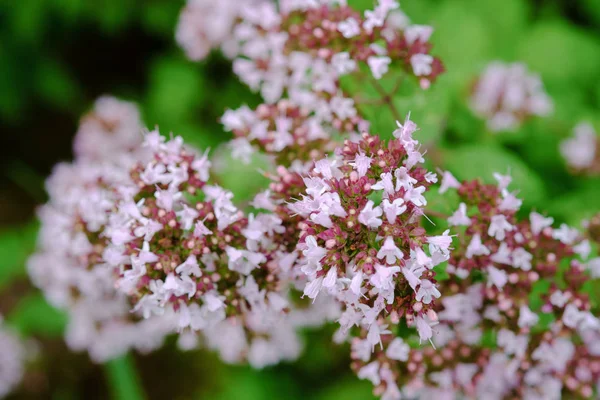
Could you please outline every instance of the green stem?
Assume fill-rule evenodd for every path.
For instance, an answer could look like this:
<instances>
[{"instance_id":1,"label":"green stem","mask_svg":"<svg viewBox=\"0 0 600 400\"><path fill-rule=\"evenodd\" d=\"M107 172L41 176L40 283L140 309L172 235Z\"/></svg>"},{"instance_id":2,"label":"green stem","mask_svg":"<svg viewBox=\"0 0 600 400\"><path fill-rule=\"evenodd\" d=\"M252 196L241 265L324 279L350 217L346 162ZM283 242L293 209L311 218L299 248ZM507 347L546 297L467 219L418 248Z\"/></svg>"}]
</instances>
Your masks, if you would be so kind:
<instances>
[{"instance_id":1,"label":"green stem","mask_svg":"<svg viewBox=\"0 0 600 400\"><path fill-rule=\"evenodd\" d=\"M112 398L116 400L142 400L146 399L142 385L136 370L134 360L131 354L127 354L119 358L110 361L104 364L105 372L111 392Z\"/></svg>"}]
</instances>

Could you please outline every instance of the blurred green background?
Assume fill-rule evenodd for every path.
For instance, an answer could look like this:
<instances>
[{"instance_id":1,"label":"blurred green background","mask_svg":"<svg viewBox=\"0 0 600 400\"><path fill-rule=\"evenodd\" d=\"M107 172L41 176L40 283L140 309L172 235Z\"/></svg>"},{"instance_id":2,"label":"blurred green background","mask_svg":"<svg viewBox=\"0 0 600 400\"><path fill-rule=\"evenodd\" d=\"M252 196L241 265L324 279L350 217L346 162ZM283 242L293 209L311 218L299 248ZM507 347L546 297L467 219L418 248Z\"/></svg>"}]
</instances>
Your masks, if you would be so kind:
<instances>
[{"instance_id":1,"label":"blurred green background","mask_svg":"<svg viewBox=\"0 0 600 400\"><path fill-rule=\"evenodd\" d=\"M349 370L347 348L334 346L330 340L331 327L306 334L306 352L298 362L256 372L244 367L223 366L214 355L204 352L179 353L171 342L164 349L148 356L131 356L137 371L128 370L131 363L116 361L104 367L91 364L85 355L68 353L61 337L65 317L48 306L27 280L23 263L34 247L36 233L35 206L46 201L43 183L56 162L72 158L71 143L80 117L100 94L110 94L139 103L147 126L159 125L163 133L172 131L201 148L214 147L229 138L216 122L225 109L247 104L254 106L261 100L242 85L231 72L230 62L218 54L199 64L187 61L174 41L174 30L183 0L0 0L0 313L24 336L35 338L40 354L13 398L89 399L114 397L131 398L140 387L149 399L338 399L370 399L371 383L358 381ZM430 154L437 164L453 171L460 180L480 176L490 180L492 171L506 172L508 164L527 208L547 211L559 220L577 224L600 207L600 180L595 177L570 177L558 152L558 142L568 136L578 121L588 120L600 128L600 0L403 0L400 5L413 22L433 25L434 52L445 62L448 71L428 92L401 93L393 100L402 113L410 112L421 129L419 139L436 148ZM495 135L485 131L484 122L471 115L465 101L470 83L490 60L522 61L540 75L556 106L554 116L528 121L516 133ZM247 170L232 163L222 176L223 183L245 198L250 195ZM389 136L394 121L384 109L364 111L373 123L373 131ZM348 1L360 9L372 7L372 0ZM454 207L434 201L444 211ZM131 380L137 373L139 385Z\"/></svg>"}]
</instances>

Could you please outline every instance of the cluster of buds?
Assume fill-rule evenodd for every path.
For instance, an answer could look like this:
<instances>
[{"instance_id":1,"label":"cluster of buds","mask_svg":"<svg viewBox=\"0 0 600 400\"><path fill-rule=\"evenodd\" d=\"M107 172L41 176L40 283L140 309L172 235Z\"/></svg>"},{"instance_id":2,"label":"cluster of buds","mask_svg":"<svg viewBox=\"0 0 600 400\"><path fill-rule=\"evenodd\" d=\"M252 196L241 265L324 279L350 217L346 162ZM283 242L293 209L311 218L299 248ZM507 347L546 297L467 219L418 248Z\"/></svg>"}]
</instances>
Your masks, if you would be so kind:
<instances>
[{"instance_id":1,"label":"cluster of buds","mask_svg":"<svg viewBox=\"0 0 600 400\"><path fill-rule=\"evenodd\" d=\"M552 101L545 91L539 76L528 72L526 66L520 63L506 64L499 62L491 62L474 85L469 105L476 114L486 119L488 129L494 132L515 130L527 119L533 116L545 116L551 113L553 109Z\"/></svg>"},{"instance_id":2,"label":"cluster of buds","mask_svg":"<svg viewBox=\"0 0 600 400\"><path fill-rule=\"evenodd\" d=\"M290 307L286 296L287 282L280 280L281 267L277 260L280 245L272 239L283 232L282 221L270 212L247 216L233 205L231 193L215 185L208 185L210 161L184 145L180 136L167 141L155 131L147 134L143 145L152 154L147 164L138 163L130 172L132 183L117 187L121 197L105 231L110 243L103 256L119 275L116 287L132 301L134 310L150 320L161 320L164 313L176 315L179 332L201 332L209 347L217 349L225 361L235 362L247 359L255 368L298 356L300 346L291 323L284 318Z\"/></svg>"},{"instance_id":3,"label":"cluster of buds","mask_svg":"<svg viewBox=\"0 0 600 400\"><path fill-rule=\"evenodd\" d=\"M337 298L343 308L336 340L344 340L350 336L356 336L352 346L362 359L369 359L377 346L383 346L382 338L402 322L416 327L421 341L431 340L433 333L432 328L437 322L435 303L440 294L437 288L435 266L447 260L452 240L447 231L439 236L427 236L421 222L427 202L424 195L429 186L437 181L436 175L419 166L423 161L418 142L411 137L416 128L415 124L407 119L394 133L395 138L387 142L364 132L359 142L346 141L333 160L326 158L316 162L313 169L304 180L306 187L303 199L289 205L290 210L302 217L299 247L303 256L297 262L297 266L308 278L303 294L313 300L321 293ZM376 362L359 369L358 376L370 378L377 386L385 373Z\"/></svg>"},{"instance_id":4,"label":"cluster of buds","mask_svg":"<svg viewBox=\"0 0 600 400\"><path fill-rule=\"evenodd\" d=\"M255 147L274 158L276 165L290 166L321 158L334 149L332 136L358 136L358 132L365 131L368 127L368 123L357 116L353 100L339 97L334 97L329 100L321 100L314 104L299 106L284 98L275 104L262 104L254 111L245 106L235 110L227 110L222 119L225 130L233 132L234 138L231 143L233 156L247 163Z\"/></svg>"},{"instance_id":5,"label":"cluster of buds","mask_svg":"<svg viewBox=\"0 0 600 400\"><path fill-rule=\"evenodd\" d=\"M391 69L396 67L417 78L424 89L444 70L441 61L429 54L431 47L429 40L433 28L418 25L406 26L406 18L398 11L399 4L393 0L380 0L374 10L367 10L363 16L342 2L323 0L314 2L294 1L282 1L278 9L275 4L264 2L258 7L242 7L240 23L234 28L234 38L238 42L237 57L234 61L233 70L251 89L259 90L266 101L272 103L281 98L284 93L291 99L299 103L305 103L316 97L335 96L341 91L339 77L353 73L368 77L360 71L363 64L370 70L370 77L377 80L381 78Z\"/></svg>"},{"instance_id":6,"label":"cluster of buds","mask_svg":"<svg viewBox=\"0 0 600 400\"><path fill-rule=\"evenodd\" d=\"M465 228L457 246L450 257L447 269L451 276L441 284L442 300L436 310L440 321L435 338L436 349L411 350L404 346L400 365L392 352L379 353L375 362L385 366L386 373L381 378L378 389L380 393L388 393L388 398L399 398L400 394L430 398L521 398L528 399L573 397L594 398L594 388L600 377L600 349L597 344L600 331L600 321L592 313L592 306L583 284L590 281L589 266L586 262L592 247L577 231L563 224L559 229L552 228L553 219L534 212L524 221L515 217L521 202L508 191L509 177L497 175L498 186L485 185L477 181L460 183L446 172L441 186L445 189L455 186L462 202L457 212L447 220L456 229ZM536 286L547 282L550 287L541 297L541 306L531 306ZM398 338L386 338L397 342Z\"/></svg>"},{"instance_id":7,"label":"cluster of buds","mask_svg":"<svg viewBox=\"0 0 600 400\"><path fill-rule=\"evenodd\" d=\"M6 327L2 320L2 316L0 316L0 398L3 398L13 391L20 383L23 377L26 363L28 356L24 343L16 334Z\"/></svg>"},{"instance_id":8,"label":"cluster of buds","mask_svg":"<svg viewBox=\"0 0 600 400\"><path fill-rule=\"evenodd\" d=\"M63 163L56 166L46 185L50 200L38 212L41 223L37 251L28 261L28 270L33 283L40 288L51 304L66 311L69 317L66 333L67 344L74 350L87 350L94 361L101 362L120 355L133 348L143 351L150 351L161 345L163 338L172 328L169 324L143 320L136 314L130 312L130 305L125 297L115 291L113 273L103 260L103 253L107 245L107 238L103 233L118 196L113 187L129 182L128 168L138 159L143 158L142 152L127 152L134 143L134 134L139 145L142 138L139 120L133 121L137 113L134 105L105 97L98 101L94 112L85 117L75 140L76 160L72 163ZM125 131L128 126L133 132Z\"/></svg>"},{"instance_id":9,"label":"cluster of buds","mask_svg":"<svg viewBox=\"0 0 600 400\"><path fill-rule=\"evenodd\" d=\"M589 123L580 123L573 129L573 136L562 141L559 149L569 168L575 172L595 175L600 174L600 141L593 126Z\"/></svg>"}]
</instances>

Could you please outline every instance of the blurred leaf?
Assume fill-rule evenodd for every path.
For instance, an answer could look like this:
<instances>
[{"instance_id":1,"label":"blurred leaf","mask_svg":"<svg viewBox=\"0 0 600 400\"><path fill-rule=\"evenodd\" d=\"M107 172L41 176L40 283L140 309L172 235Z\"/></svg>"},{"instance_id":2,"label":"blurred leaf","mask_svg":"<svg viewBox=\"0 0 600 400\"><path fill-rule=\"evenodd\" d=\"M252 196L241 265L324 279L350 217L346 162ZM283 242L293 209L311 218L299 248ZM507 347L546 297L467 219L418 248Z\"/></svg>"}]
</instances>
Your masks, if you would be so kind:
<instances>
[{"instance_id":1,"label":"blurred leaf","mask_svg":"<svg viewBox=\"0 0 600 400\"><path fill-rule=\"evenodd\" d=\"M450 80L458 87L463 87L471 77L475 75L492 57L492 40L490 36L490 30L485 21L467 4L467 0L448 1L431 10L433 17L431 24L436 29L431 39L435 45L432 53L439 56L447 67L447 74Z\"/></svg>"},{"instance_id":2,"label":"blurred leaf","mask_svg":"<svg viewBox=\"0 0 600 400\"><path fill-rule=\"evenodd\" d=\"M533 71L539 72L545 81L558 83L562 86L569 86L575 83L582 84L596 82L600 68L600 43L597 36L593 36L573 26L561 21L542 21L535 25L524 40L520 44L518 52L519 59L523 60Z\"/></svg>"},{"instance_id":3,"label":"blurred leaf","mask_svg":"<svg viewBox=\"0 0 600 400\"><path fill-rule=\"evenodd\" d=\"M151 66L149 90L147 96L147 121L151 127L156 123L172 125L183 119L190 119L204 96L205 96L203 76L197 72L195 64L189 63L182 59L170 57L160 59ZM165 129L172 130L172 126L161 126Z\"/></svg>"},{"instance_id":4,"label":"blurred leaf","mask_svg":"<svg viewBox=\"0 0 600 400\"><path fill-rule=\"evenodd\" d=\"M296 392L296 386L292 376L276 373L274 369L260 370L253 370L248 367L229 367L221 390L210 397L211 399L220 400L246 400L269 399L285 398L286 400L301 399Z\"/></svg>"},{"instance_id":5,"label":"blurred leaf","mask_svg":"<svg viewBox=\"0 0 600 400\"><path fill-rule=\"evenodd\" d=\"M67 321L66 315L48 304L40 293L35 293L21 300L17 306L7 318L7 322L16 329L24 336L31 336L38 335L50 337L56 337L61 336Z\"/></svg>"},{"instance_id":6,"label":"blurred leaf","mask_svg":"<svg viewBox=\"0 0 600 400\"><path fill-rule=\"evenodd\" d=\"M184 5L184 1L167 1L169 2L153 0L147 2L141 11L142 13L142 22L148 31L162 34L167 37L171 38L174 37L175 28L180 11Z\"/></svg>"},{"instance_id":7,"label":"blurred leaf","mask_svg":"<svg viewBox=\"0 0 600 400\"><path fill-rule=\"evenodd\" d=\"M422 90L416 84L408 85L408 93L401 91L393 100L394 105L403 118L410 113L411 120L415 122L419 129L415 134L416 139L425 145L438 141L446 127L446 121L448 117L451 102L448 81L444 79L441 79L428 90ZM397 127L394 125L390 133ZM392 125L396 121L391 121Z\"/></svg>"},{"instance_id":8,"label":"blurred leaf","mask_svg":"<svg viewBox=\"0 0 600 400\"><path fill-rule=\"evenodd\" d=\"M135 15L136 7L135 0L120 0L116 1L112 0L105 0L100 2L88 2L92 14L100 23L102 28L108 33L113 33L125 27L128 21Z\"/></svg>"},{"instance_id":9,"label":"blurred leaf","mask_svg":"<svg viewBox=\"0 0 600 400\"><path fill-rule=\"evenodd\" d=\"M45 0L20 0L12 3L10 10L12 14L10 19L15 39L20 42L36 43L40 38L45 28L45 15L48 9L44 6Z\"/></svg>"},{"instance_id":10,"label":"blurred leaf","mask_svg":"<svg viewBox=\"0 0 600 400\"><path fill-rule=\"evenodd\" d=\"M470 0L467 7L477 13L485 23L487 32L489 32L490 38L494 47L494 58L510 59L514 57L515 44L526 29L529 11L529 3L525 0Z\"/></svg>"},{"instance_id":11,"label":"blurred leaf","mask_svg":"<svg viewBox=\"0 0 600 400\"><path fill-rule=\"evenodd\" d=\"M27 258L34 248L38 229L37 224L31 224L25 227L14 228L7 230L0 234L0 260L2 260L0 266L0 287L7 286L16 277L25 276L25 265Z\"/></svg>"},{"instance_id":12,"label":"blurred leaf","mask_svg":"<svg viewBox=\"0 0 600 400\"><path fill-rule=\"evenodd\" d=\"M317 395L311 398L318 400L340 399L347 400L362 400L375 399L372 393L373 389L372 383L366 380L360 380L355 377L351 378L347 378L334 383Z\"/></svg>"},{"instance_id":13,"label":"blurred leaf","mask_svg":"<svg viewBox=\"0 0 600 400\"><path fill-rule=\"evenodd\" d=\"M547 208L550 215L573 226L579 227L582 220L590 217L597 213L599 209L600 189L600 178L591 179L580 189L567 193L555 198L549 203Z\"/></svg>"},{"instance_id":14,"label":"blurred leaf","mask_svg":"<svg viewBox=\"0 0 600 400\"><path fill-rule=\"evenodd\" d=\"M135 361L131 355L126 355L108 362L104 366L107 377L112 393L113 400L141 400L146 398L140 380L136 371Z\"/></svg>"},{"instance_id":15,"label":"blurred leaf","mask_svg":"<svg viewBox=\"0 0 600 400\"><path fill-rule=\"evenodd\" d=\"M70 107L80 95L79 88L69 72L66 68L58 63L54 60L46 60L39 63L36 77L37 81L36 87L40 97L50 104L64 108Z\"/></svg>"},{"instance_id":16,"label":"blurred leaf","mask_svg":"<svg viewBox=\"0 0 600 400\"><path fill-rule=\"evenodd\" d=\"M213 170L211 175L219 185L233 192L235 196L235 201L238 205L251 201L256 194L267 188L270 181L260 173L263 171L270 171L274 168L271 163L257 152L253 154L250 164L247 165L240 161L232 158L228 145L223 145L215 150L212 155L213 163Z\"/></svg>"},{"instance_id":17,"label":"blurred leaf","mask_svg":"<svg viewBox=\"0 0 600 400\"><path fill-rule=\"evenodd\" d=\"M493 147L489 145L465 145L454 149L446 149L444 159L445 168L454 174L458 179L467 180L480 178L487 183L496 183L493 177L494 172L505 174L509 171L513 179L510 189L518 191L518 197L522 199L527 208L537 204L545 198L545 188L541 179L518 157L499 147Z\"/></svg>"}]
</instances>

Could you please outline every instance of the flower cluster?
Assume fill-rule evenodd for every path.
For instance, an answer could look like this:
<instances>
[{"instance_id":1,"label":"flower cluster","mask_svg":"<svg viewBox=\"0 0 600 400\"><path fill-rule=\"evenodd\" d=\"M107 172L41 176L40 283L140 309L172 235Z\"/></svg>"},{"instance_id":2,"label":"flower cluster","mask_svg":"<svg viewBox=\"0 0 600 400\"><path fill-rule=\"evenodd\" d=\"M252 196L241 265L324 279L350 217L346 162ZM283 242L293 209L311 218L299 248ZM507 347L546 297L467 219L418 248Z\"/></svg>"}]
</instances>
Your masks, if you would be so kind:
<instances>
[{"instance_id":1,"label":"flower cluster","mask_svg":"<svg viewBox=\"0 0 600 400\"><path fill-rule=\"evenodd\" d=\"M27 360L27 353L24 344L20 338L6 327L3 322L0 322L0 398L4 398L17 387L23 378L24 370L24 365Z\"/></svg>"},{"instance_id":2,"label":"flower cluster","mask_svg":"<svg viewBox=\"0 0 600 400\"><path fill-rule=\"evenodd\" d=\"M232 48L231 43L234 27L240 16L240 4L235 0L188 0L180 15L175 34L177 42L184 50L189 59L197 61L204 59L213 48L221 48L225 54L232 56L231 52ZM246 5L257 5L261 0L243 0Z\"/></svg>"},{"instance_id":3,"label":"flower cluster","mask_svg":"<svg viewBox=\"0 0 600 400\"><path fill-rule=\"evenodd\" d=\"M429 40L433 28L418 25L406 26L406 18L398 11L399 4L393 0L380 0L374 10L370 10L361 15L343 2L324 0L310 2L292 0L280 2L279 9L274 3L264 2L259 6L241 7L241 20L234 30L234 37L238 44L237 55L233 67L236 74L254 90L259 90L266 101L272 104L285 94L292 100L300 104L306 104L316 97L320 98L335 96L341 91L339 77L353 73L376 80L381 79L391 68L398 68L418 78L422 87L427 88L443 70L442 62L429 54L431 47ZM370 70L370 74L364 74L361 68L362 64Z\"/></svg>"},{"instance_id":4,"label":"flower cluster","mask_svg":"<svg viewBox=\"0 0 600 400\"><path fill-rule=\"evenodd\" d=\"M446 187L456 187L461 201L460 208L447 220L451 226L464 227L457 247L451 254L448 267L449 279L441 283L442 300L437 311L440 323L434 341L438 349L409 350L399 338L386 338L404 351L400 353L390 351L378 354L377 365L385 365L385 374L381 373L379 392L396 393L387 398L399 398L401 392L408 396L418 395L427 398L521 398L528 399L572 397L594 398L594 385L600 377L600 352L595 342L600 332L600 321L590 313L593 309L583 285L589 281L588 266L583 260L587 259L591 250L589 242L581 238L579 232L563 224L559 229L552 228L553 219L534 212L523 222L515 216L521 202L506 189L511 178L497 174L499 186L485 185L477 181L460 184L447 172L445 178ZM544 294L536 292L546 283L549 288Z\"/></svg>"},{"instance_id":5,"label":"flower cluster","mask_svg":"<svg viewBox=\"0 0 600 400\"><path fill-rule=\"evenodd\" d=\"M359 132L364 131L368 128L368 123L358 116L352 99L346 99L339 97L334 97L328 100L323 99L315 103L300 107L289 100L283 99L275 104L262 104L254 111L245 106L235 110L227 110L222 119L225 130L233 132L235 139L231 140L232 153L235 157L247 163L254 148L258 148L264 153L274 157L276 165L287 166L321 158L328 152L333 150L333 137L337 135L350 136L357 136Z\"/></svg>"},{"instance_id":6,"label":"flower cluster","mask_svg":"<svg viewBox=\"0 0 600 400\"><path fill-rule=\"evenodd\" d=\"M121 197L105 231L110 241L103 258L120 274L116 285L133 303L134 309L150 320L161 320L163 314L175 313L179 331L201 332L210 347L217 349L226 361L234 362L246 359L254 366L259 367L297 356L300 346L291 324L285 318L289 307L286 295L286 284L280 280L281 264L274 261L280 245L272 239L283 230L280 219L269 213L247 216L231 202L233 194L218 186L208 184L210 162L205 154L199 157L192 149L185 147L180 136L165 142L156 130L147 134L143 146L153 154L147 163L139 163L131 169L132 183L116 187Z\"/></svg>"},{"instance_id":7,"label":"flower cluster","mask_svg":"<svg viewBox=\"0 0 600 400\"><path fill-rule=\"evenodd\" d=\"M492 62L487 67L474 86L469 105L476 114L487 120L487 126L491 131L496 132L517 129L523 121L533 116L545 116L552 112L553 106L551 99L546 93L540 78L536 75L528 72L526 66L520 63L506 64L499 62Z\"/></svg>"},{"instance_id":8,"label":"flower cluster","mask_svg":"<svg viewBox=\"0 0 600 400\"><path fill-rule=\"evenodd\" d=\"M138 114L133 105L111 98L102 98L97 102L95 112L85 117L75 140L75 146L78 157L74 162L58 164L45 184L51 200L38 211L41 223L37 252L28 260L28 270L33 283L41 289L50 303L68 313L69 321L65 335L67 343L73 350L87 350L92 359L99 362L118 356L133 348L143 351L150 351L161 345L164 336L174 328L170 324L142 320L138 314L130 313L130 305L125 297L115 291L113 271L104 262L103 255L108 243L104 231L119 195L113 188L129 182L128 168L138 159L143 159L142 151L128 152L135 136L141 142L142 134L139 121L133 121L133 116ZM129 126L134 132L125 131Z\"/></svg>"},{"instance_id":9,"label":"flower cluster","mask_svg":"<svg viewBox=\"0 0 600 400\"><path fill-rule=\"evenodd\" d=\"M297 266L308 278L303 294L313 300L323 292L336 298L342 303L344 309L339 321L341 326L336 336L339 341L351 335L358 337L352 346L360 347L360 358L369 359L376 347L382 345L382 335L388 334L401 322L416 327L421 340L430 341L433 333L431 326L437 323L435 304L439 295L434 267L448 259L452 239L446 230L442 236L427 236L420 222L427 202L424 194L428 187L437 181L436 175L419 166L423 161L418 142L411 137L416 128L415 124L408 119L394 133L395 138L387 142L364 132L359 142L346 141L334 158L320 159L305 180L306 189L302 199L290 205L291 211L303 217L301 238L298 246L303 255ZM379 369L372 364L358 371L359 376L368 376L375 384L379 384Z\"/></svg>"},{"instance_id":10,"label":"flower cluster","mask_svg":"<svg viewBox=\"0 0 600 400\"><path fill-rule=\"evenodd\" d=\"M79 158L97 161L108 160L125 152L132 151L140 146L142 138L141 132L143 128L138 110L135 104L117 99L110 96L102 96L96 100L93 110L84 116L81 120L79 128L74 140L74 153Z\"/></svg>"},{"instance_id":11,"label":"flower cluster","mask_svg":"<svg viewBox=\"0 0 600 400\"><path fill-rule=\"evenodd\" d=\"M572 137L564 140L560 143L560 151L566 162L569 168L579 173L596 174L600 174L600 142L593 126L588 123L580 123L574 128Z\"/></svg>"}]
</instances>

